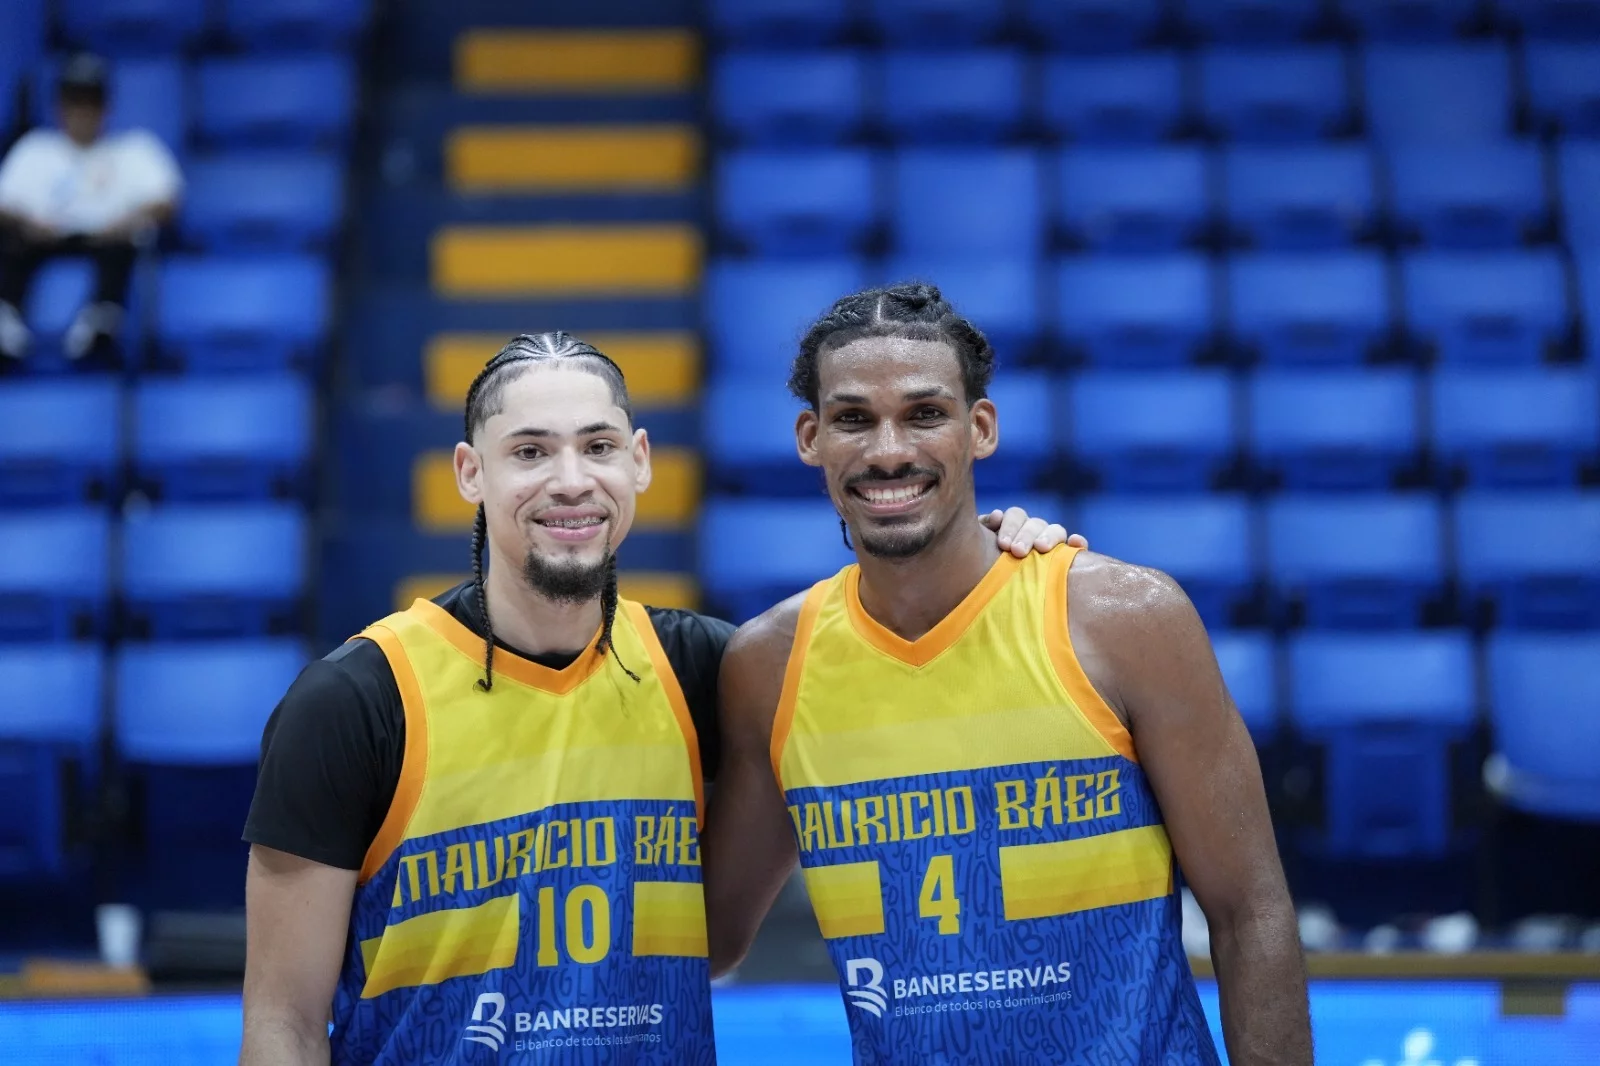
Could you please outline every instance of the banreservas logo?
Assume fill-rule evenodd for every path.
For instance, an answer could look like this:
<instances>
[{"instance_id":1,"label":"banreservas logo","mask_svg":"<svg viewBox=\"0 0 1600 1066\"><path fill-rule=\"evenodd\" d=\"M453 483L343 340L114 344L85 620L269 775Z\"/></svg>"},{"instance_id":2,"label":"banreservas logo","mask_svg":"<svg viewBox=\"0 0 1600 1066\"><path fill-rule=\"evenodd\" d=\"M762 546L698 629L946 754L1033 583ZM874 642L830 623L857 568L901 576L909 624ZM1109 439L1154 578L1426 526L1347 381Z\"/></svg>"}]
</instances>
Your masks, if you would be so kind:
<instances>
[{"instance_id":1,"label":"banreservas logo","mask_svg":"<svg viewBox=\"0 0 1600 1066\"><path fill-rule=\"evenodd\" d=\"M498 992L481 993L477 999L469 1022L466 1027L465 1041L482 1044L498 1052L507 1040L507 1028L502 1019L506 1003L504 995Z\"/></svg>"}]
</instances>

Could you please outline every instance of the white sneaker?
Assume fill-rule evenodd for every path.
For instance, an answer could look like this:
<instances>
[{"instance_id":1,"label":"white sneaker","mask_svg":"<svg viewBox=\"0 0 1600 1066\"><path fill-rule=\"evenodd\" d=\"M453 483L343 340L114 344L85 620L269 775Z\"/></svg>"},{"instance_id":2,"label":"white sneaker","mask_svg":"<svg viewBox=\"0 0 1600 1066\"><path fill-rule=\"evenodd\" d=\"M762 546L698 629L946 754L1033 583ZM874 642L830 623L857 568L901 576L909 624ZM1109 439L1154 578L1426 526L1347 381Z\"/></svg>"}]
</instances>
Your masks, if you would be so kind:
<instances>
[{"instance_id":1,"label":"white sneaker","mask_svg":"<svg viewBox=\"0 0 1600 1066\"><path fill-rule=\"evenodd\" d=\"M63 338L63 348L67 356L73 360L81 359L92 350L97 340L103 337L109 339L115 337L122 321L123 309L117 305L110 303L89 304L81 309Z\"/></svg>"},{"instance_id":2,"label":"white sneaker","mask_svg":"<svg viewBox=\"0 0 1600 1066\"><path fill-rule=\"evenodd\" d=\"M25 356L32 343L32 336L17 309L8 302L0 301L0 356L18 360Z\"/></svg>"}]
</instances>

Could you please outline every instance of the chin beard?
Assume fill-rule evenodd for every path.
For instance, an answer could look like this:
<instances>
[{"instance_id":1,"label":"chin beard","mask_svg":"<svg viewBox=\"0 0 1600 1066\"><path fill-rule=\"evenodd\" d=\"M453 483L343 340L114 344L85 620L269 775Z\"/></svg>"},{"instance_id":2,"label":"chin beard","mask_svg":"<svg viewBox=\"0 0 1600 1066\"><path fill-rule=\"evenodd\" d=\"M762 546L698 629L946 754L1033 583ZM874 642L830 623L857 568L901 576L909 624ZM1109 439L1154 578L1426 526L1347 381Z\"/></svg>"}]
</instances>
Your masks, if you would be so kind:
<instances>
[{"instance_id":1,"label":"chin beard","mask_svg":"<svg viewBox=\"0 0 1600 1066\"><path fill-rule=\"evenodd\" d=\"M591 563L570 559L552 560L531 550L525 558L523 572L525 583L535 592L559 603L576 604L600 598L614 567L615 556L609 548L599 561Z\"/></svg>"},{"instance_id":2,"label":"chin beard","mask_svg":"<svg viewBox=\"0 0 1600 1066\"><path fill-rule=\"evenodd\" d=\"M876 529L869 533L858 532L857 539L862 549L873 557L888 559L905 559L917 555L930 545L936 536L936 531L930 523L907 529Z\"/></svg>"}]
</instances>

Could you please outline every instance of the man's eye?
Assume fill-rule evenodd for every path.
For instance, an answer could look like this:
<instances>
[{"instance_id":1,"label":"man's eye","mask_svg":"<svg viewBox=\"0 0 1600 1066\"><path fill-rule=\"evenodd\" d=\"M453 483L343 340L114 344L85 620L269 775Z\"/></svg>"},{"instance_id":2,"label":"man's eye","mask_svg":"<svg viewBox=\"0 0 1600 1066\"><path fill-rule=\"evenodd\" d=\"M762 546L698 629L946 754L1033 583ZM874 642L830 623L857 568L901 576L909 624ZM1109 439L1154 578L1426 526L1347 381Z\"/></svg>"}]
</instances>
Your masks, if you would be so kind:
<instances>
[{"instance_id":1,"label":"man's eye","mask_svg":"<svg viewBox=\"0 0 1600 1066\"><path fill-rule=\"evenodd\" d=\"M918 420L924 421L944 418L945 412L940 409L931 407L926 407L917 410L913 417Z\"/></svg>"},{"instance_id":2,"label":"man's eye","mask_svg":"<svg viewBox=\"0 0 1600 1066\"><path fill-rule=\"evenodd\" d=\"M591 454L600 455L610 454L616 450L615 444L609 441L596 441L590 444L589 450Z\"/></svg>"},{"instance_id":3,"label":"man's eye","mask_svg":"<svg viewBox=\"0 0 1600 1066\"><path fill-rule=\"evenodd\" d=\"M542 450L532 446L524 446L518 448L515 453L517 458L526 461L531 461L542 456Z\"/></svg>"}]
</instances>

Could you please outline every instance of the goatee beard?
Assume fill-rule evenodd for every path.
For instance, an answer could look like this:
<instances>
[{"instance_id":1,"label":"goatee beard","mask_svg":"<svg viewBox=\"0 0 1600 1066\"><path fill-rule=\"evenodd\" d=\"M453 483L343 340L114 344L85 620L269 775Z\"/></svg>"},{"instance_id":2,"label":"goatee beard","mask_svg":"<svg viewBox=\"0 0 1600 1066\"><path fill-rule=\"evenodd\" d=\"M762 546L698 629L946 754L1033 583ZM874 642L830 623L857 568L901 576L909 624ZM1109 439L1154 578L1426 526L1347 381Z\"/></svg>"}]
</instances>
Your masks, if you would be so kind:
<instances>
[{"instance_id":1,"label":"goatee beard","mask_svg":"<svg viewBox=\"0 0 1600 1066\"><path fill-rule=\"evenodd\" d=\"M525 558L523 570L524 580L530 589L558 603L577 604L597 599L602 595L614 561L614 552L608 549L601 559L593 563L570 560L553 561L536 552L530 551Z\"/></svg>"}]
</instances>

